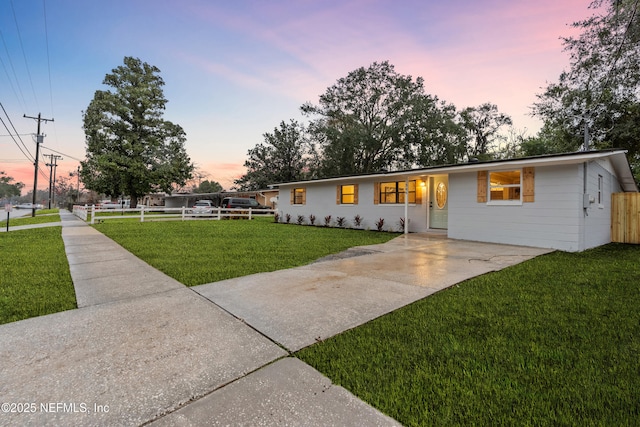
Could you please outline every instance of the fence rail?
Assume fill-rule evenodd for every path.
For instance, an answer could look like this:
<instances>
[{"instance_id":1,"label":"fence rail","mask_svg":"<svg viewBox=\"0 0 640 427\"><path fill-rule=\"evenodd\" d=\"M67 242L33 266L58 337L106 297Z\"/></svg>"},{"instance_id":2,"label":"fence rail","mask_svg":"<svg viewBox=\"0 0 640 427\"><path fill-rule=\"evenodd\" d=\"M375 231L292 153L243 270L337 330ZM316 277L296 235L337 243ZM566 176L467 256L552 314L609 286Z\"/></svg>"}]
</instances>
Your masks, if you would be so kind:
<instances>
[{"instance_id":1,"label":"fence rail","mask_svg":"<svg viewBox=\"0 0 640 427\"><path fill-rule=\"evenodd\" d=\"M640 193L616 193L612 195L611 235L612 242L625 243L640 244Z\"/></svg>"},{"instance_id":2,"label":"fence rail","mask_svg":"<svg viewBox=\"0 0 640 427\"><path fill-rule=\"evenodd\" d=\"M250 220L257 215L273 215L276 211L272 209L232 208L223 208L219 207L213 208L207 211L196 211L192 208L181 207L177 208L155 207L140 206L135 208L101 208L95 205L86 206L73 205L73 213L80 218L93 224L98 220L101 221L113 219L134 218L139 218L140 222L178 220L184 221L201 219L218 220L225 218L245 218Z\"/></svg>"}]
</instances>

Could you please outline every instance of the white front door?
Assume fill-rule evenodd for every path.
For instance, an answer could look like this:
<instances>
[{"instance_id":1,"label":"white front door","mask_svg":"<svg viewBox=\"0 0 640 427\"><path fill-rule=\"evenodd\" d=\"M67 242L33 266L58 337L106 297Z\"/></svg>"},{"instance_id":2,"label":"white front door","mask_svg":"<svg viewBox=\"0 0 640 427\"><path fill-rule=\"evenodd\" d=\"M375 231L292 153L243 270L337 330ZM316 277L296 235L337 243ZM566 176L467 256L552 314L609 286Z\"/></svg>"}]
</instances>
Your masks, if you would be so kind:
<instances>
[{"instance_id":1,"label":"white front door","mask_svg":"<svg viewBox=\"0 0 640 427\"><path fill-rule=\"evenodd\" d=\"M444 175L438 176L430 177L429 193L429 217L430 221L429 228L440 229L448 229L448 176Z\"/></svg>"}]
</instances>

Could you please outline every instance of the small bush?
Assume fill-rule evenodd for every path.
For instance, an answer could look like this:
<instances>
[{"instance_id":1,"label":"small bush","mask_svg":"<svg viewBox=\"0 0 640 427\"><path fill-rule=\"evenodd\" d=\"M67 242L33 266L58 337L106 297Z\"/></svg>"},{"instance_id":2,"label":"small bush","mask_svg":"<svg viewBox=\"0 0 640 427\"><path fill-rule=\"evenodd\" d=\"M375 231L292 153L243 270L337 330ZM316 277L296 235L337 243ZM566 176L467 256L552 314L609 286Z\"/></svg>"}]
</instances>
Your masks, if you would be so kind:
<instances>
[{"instance_id":1,"label":"small bush","mask_svg":"<svg viewBox=\"0 0 640 427\"><path fill-rule=\"evenodd\" d=\"M305 221L305 219L304 215L298 215L297 218L297 224L299 225L303 225Z\"/></svg>"},{"instance_id":2,"label":"small bush","mask_svg":"<svg viewBox=\"0 0 640 427\"><path fill-rule=\"evenodd\" d=\"M285 217L285 221L288 225L289 224L291 220L291 216L290 214L286 214Z\"/></svg>"},{"instance_id":3,"label":"small bush","mask_svg":"<svg viewBox=\"0 0 640 427\"><path fill-rule=\"evenodd\" d=\"M279 223L280 219L280 214L276 212L274 215L274 221L275 223Z\"/></svg>"},{"instance_id":4,"label":"small bush","mask_svg":"<svg viewBox=\"0 0 640 427\"><path fill-rule=\"evenodd\" d=\"M309 217L309 221L312 226L315 224L316 216L312 214L310 214Z\"/></svg>"},{"instance_id":5,"label":"small bush","mask_svg":"<svg viewBox=\"0 0 640 427\"><path fill-rule=\"evenodd\" d=\"M330 215L328 215L324 217L324 226L326 227L330 227L331 223L332 216Z\"/></svg>"},{"instance_id":6,"label":"small bush","mask_svg":"<svg viewBox=\"0 0 640 427\"><path fill-rule=\"evenodd\" d=\"M355 215L354 219L353 220L355 227L360 227L363 219L360 215Z\"/></svg>"},{"instance_id":7,"label":"small bush","mask_svg":"<svg viewBox=\"0 0 640 427\"><path fill-rule=\"evenodd\" d=\"M400 232L404 232L405 224L405 218L403 217L401 217L399 221L399 230Z\"/></svg>"},{"instance_id":8,"label":"small bush","mask_svg":"<svg viewBox=\"0 0 640 427\"><path fill-rule=\"evenodd\" d=\"M345 217L338 217L337 216L336 221L337 226L342 228L343 227L346 225L346 221Z\"/></svg>"},{"instance_id":9,"label":"small bush","mask_svg":"<svg viewBox=\"0 0 640 427\"><path fill-rule=\"evenodd\" d=\"M384 225L384 218L379 218L379 220L375 222L375 225L378 231L383 231Z\"/></svg>"}]
</instances>

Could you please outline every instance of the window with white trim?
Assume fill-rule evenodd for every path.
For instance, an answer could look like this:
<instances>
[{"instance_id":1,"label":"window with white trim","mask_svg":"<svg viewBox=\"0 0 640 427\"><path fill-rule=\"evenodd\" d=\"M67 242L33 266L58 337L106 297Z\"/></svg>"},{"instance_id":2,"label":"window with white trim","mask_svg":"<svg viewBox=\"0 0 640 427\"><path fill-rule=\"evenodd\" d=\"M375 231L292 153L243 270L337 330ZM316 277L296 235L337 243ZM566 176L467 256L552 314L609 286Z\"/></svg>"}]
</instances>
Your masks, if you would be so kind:
<instances>
[{"instance_id":1,"label":"window with white trim","mask_svg":"<svg viewBox=\"0 0 640 427\"><path fill-rule=\"evenodd\" d=\"M601 208L603 205L603 192L604 182L603 177L602 175L598 175L598 192L597 196L598 200L598 204Z\"/></svg>"},{"instance_id":2,"label":"window with white trim","mask_svg":"<svg viewBox=\"0 0 640 427\"><path fill-rule=\"evenodd\" d=\"M489 200L491 202L520 202L522 190L521 183L522 183L520 170L513 170L509 171L501 171L489 172L489 191L490 195Z\"/></svg>"}]
</instances>

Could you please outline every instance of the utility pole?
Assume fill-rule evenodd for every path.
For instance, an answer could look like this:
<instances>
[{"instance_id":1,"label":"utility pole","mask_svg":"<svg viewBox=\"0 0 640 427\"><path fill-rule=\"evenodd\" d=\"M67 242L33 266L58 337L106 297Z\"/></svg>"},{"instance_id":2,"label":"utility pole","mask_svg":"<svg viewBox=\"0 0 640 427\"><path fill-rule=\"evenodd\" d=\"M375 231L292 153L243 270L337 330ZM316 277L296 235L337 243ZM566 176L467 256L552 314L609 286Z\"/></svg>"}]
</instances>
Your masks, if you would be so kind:
<instances>
[{"instance_id":1,"label":"utility pole","mask_svg":"<svg viewBox=\"0 0 640 427\"><path fill-rule=\"evenodd\" d=\"M50 167L49 187L48 208L51 209L52 207L52 202L55 198L55 181L56 181L55 177L57 165L57 159L64 159L60 156L51 154L47 156L50 157L50 162L45 165ZM54 206L55 208L55 203Z\"/></svg>"},{"instance_id":2,"label":"utility pole","mask_svg":"<svg viewBox=\"0 0 640 427\"><path fill-rule=\"evenodd\" d=\"M590 149L590 145L589 124L589 115L588 110L585 114L584 119L584 144L583 142L584 147L584 151L589 151Z\"/></svg>"},{"instance_id":3,"label":"utility pole","mask_svg":"<svg viewBox=\"0 0 640 427\"><path fill-rule=\"evenodd\" d=\"M28 118L32 119L37 120L36 150L34 165L34 185L32 199L32 217L35 217L36 205L37 179L38 173L39 148L39 146L43 141L43 136L40 132L40 126L41 122L54 121L54 119L45 119L41 118L40 112L37 117L26 116L26 114L23 115L24 118Z\"/></svg>"}]
</instances>

